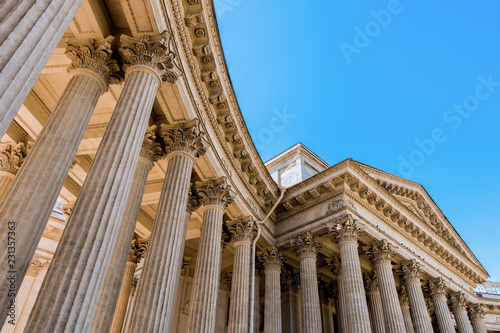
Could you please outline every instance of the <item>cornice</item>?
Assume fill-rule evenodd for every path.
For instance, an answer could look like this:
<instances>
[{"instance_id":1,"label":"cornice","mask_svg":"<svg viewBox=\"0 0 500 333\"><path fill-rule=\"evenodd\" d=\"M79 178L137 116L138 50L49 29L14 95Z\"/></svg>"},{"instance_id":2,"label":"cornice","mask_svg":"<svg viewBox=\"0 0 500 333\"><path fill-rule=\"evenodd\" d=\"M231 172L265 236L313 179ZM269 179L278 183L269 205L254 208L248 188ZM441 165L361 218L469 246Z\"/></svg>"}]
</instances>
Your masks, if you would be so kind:
<instances>
[{"instance_id":1,"label":"cornice","mask_svg":"<svg viewBox=\"0 0 500 333\"><path fill-rule=\"evenodd\" d=\"M261 174L268 181L264 184L253 185L246 177L235 151L231 151L226 138L227 134L222 129L220 115L213 110L216 100L208 94L208 90L202 76L203 74L200 63L204 61L199 58L210 60L213 55L207 43L192 42L197 36L191 36L186 21L196 15L195 25L204 23L203 15L205 14L201 6L184 11L178 0L174 0L170 2L173 15L173 21L177 30L178 42L183 52L182 56L187 64L188 70L185 75L189 75L189 81L192 82L201 104L197 103L192 95L189 96L193 105L199 106L196 111L203 120L207 118L208 122L202 122L203 126L210 126L220 146L224 152L224 159L218 154L214 154L230 180L234 170L247 190L263 211L267 210L266 206L272 203L272 199L276 197L277 187L260 159L252 143L250 151L245 145L242 149L252 154L252 163L257 165ZM251 140L238 107L237 109L231 102L226 110L227 104L224 104L224 109L241 121L238 134ZM238 188L234 185L234 189L246 202L249 208L257 215L256 208L248 198L242 195ZM213 29L208 42L217 41L216 45L220 46L218 31ZM216 23L214 17L207 18L213 28ZM211 4L207 1L204 6L213 11ZM221 70L225 65L213 68L213 72ZM228 167L226 161L230 162L232 170ZM204 24L198 28L204 27L206 32L206 27ZM205 33L199 36L206 36ZM206 139L211 141L210 137Z\"/></svg>"}]
</instances>

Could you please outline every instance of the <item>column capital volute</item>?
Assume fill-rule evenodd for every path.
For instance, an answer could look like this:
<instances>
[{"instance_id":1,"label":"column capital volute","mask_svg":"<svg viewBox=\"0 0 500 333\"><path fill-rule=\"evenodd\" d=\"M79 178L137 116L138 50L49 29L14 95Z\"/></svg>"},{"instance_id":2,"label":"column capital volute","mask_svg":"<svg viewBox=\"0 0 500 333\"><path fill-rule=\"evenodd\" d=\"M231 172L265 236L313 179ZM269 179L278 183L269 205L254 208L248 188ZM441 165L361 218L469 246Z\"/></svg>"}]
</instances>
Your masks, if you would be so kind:
<instances>
[{"instance_id":1,"label":"column capital volute","mask_svg":"<svg viewBox=\"0 0 500 333\"><path fill-rule=\"evenodd\" d=\"M295 250L300 259L305 258L311 258L316 259L317 254L321 248L321 244L319 243L317 239L311 232L307 231L291 239L290 240L291 247Z\"/></svg>"},{"instance_id":2,"label":"column capital volute","mask_svg":"<svg viewBox=\"0 0 500 333\"><path fill-rule=\"evenodd\" d=\"M407 284L410 283L416 283L421 284L421 276L423 265L415 259L412 259L402 263L400 268L398 272L404 279Z\"/></svg>"},{"instance_id":3,"label":"column capital volute","mask_svg":"<svg viewBox=\"0 0 500 333\"><path fill-rule=\"evenodd\" d=\"M439 277L429 281L426 288L427 290L430 294L433 299L433 300L438 299L442 299L446 300L446 296L448 291L448 288L443 278Z\"/></svg>"},{"instance_id":4,"label":"column capital volute","mask_svg":"<svg viewBox=\"0 0 500 333\"><path fill-rule=\"evenodd\" d=\"M328 267L332 273L336 278L338 278L342 276L342 268L340 255L335 255L333 256L327 260L327 263Z\"/></svg>"},{"instance_id":5,"label":"column capital volute","mask_svg":"<svg viewBox=\"0 0 500 333\"><path fill-rule=\"evenodd\" d=\"M246 243L251 244L257 235L258 228L257 224L252 216L247 216L249 217L240 218L236 220L232 221L229 227L229 230L232 236L232 240L233 240L236 247L240 243Z\"/></svg>"},{"instance_id":6,"label":"column capital volute","mask_svg":"<svg viewBox=\"0 0 500 333\"><path fill-rule=\"evenodd\" d=\"M375 266L380 265L391 265L392 258L396 255L395 247L385 239L376 242L364 247L365 254L367 254L374 262Z\"/></svg>"},{"instance_id":7,"label":"column capital volute","mask_svg":"<svg viewBox=\"0 0 500 333\"><path fill-rule=\"evenodd\" d=\"M160 86L162 82L174 83L179 76L179 72L175 62L175 55L172 44L172 37L166 33L161 35L153 37L146 35L139 37L132 37L124 35L120 37L121 42L120 53L124 62L123 68L127 76L133 69L146 70L155 75Z\"/></svg>"},{"instance_id":8,"label":"column capital volute","mask_svg":"<svg viewBox=\"0 0 500 333\"><path fill-rule=\"evenodd\" d=\"M369 274L365 274L363 278L364 282L365 289L367 293L367 294L378 293L380 292L379 289L378 279L375 273L374 273L370 275Z\"/></svg>"},{"instance_id":9,"label":"column capital volute","mask_svg":"<svg viewBox=\"0 0 500 333\"><path fill-rule=\"evenodd\" d=\"M144 239L134 238L133 238L130 249L129 250L128 261L133 263L138 264L142 258L146 255L146 253L148 246L148 241Z\"/></svg>"},{"instance_id":10,"label":"column capital volute","mask_svg":"<svg viewBox=\"0 0 500 333\"><path fill-rule=\"evenodd\" d=\"M222 209L224 209L233 202L233 198L231 194L231 186L227 182L225 177L223 177L218 179L214 179L202 182L196 182L195 184L196 192L199 198L200 206L216 206Z\"/></svg>"},{"instance_id":11,"label":"column capital volute","mask_svg":"<svg viewBox=\"0 0 500 333\"><path fill-rule=\"evenodd\" d=\"M152 167L155 162L163 158L164 156L163 150L157 136L157 125L153 125L148 127L145 134L142 146L140 152L140 156L150 162Z\"/></svg>"},{"instance_id":12,"label":"column capital volute","mask_svg":"<svg viewBox=\"0 0 500 333\"><path fill-rule=\"evenodd\" d=\"M186 153L194 159L206 154L206 147L204 143L205 139L205 134L200 128L200 124L198 119L194 119L187 122L180 122L173 124L161 124L161 134L165 147L165 152L168 156L175 152Z\"/></svg>"},{"instance_id":13,"label":"column capital volute","mask_svg":"<svg viewBox=\"0 0 500 333\"><path fill-rule=\"evenodd\" d=\"M485 318L486 313L486 309L483 304L471 304L468 310L470 318L472 323L479 322L483 322Z\"/></svg>"},{"instance_id":14,"label":"column capital volute","mask_svg":"<svg viewBox=\"0 0 500 333\"><path fill-rule=\"evenodd\" d=\"M43 268L43 267L47 262L46 260L42 260L35 258L33 258L28 268L27 275L32 277L36 277L41 268Z\"/></svg>"},{"instance_id":15,"label":"column capital volute","mask_svg":"<svg viewBox=\"0 0 500 333\"><path fill-rule=\"evenodd\" d=\"M109 84L117 84L121 82L123 78L118 62L112 58L113 53L111 45L115 37L110 36L105 39L97 41L93 39L83 41L72 39L66 39L67 48L65 52L67 57L72 61L68 68L68 72L73 75L86 72L91 75L100 82L102 89L102 93L107 91Z\"/></svg>"},{"instance_id":16,"label":"column capital volute","mask_svg":"<svg viewBox=\"0 0 500 333\"><path fill-rule=\"evenodd\" d=\"M330 233L334 236L339 246L346 244L353 244L357 245L359 238L364 232L364 230L358 221L353 218L349 213L343 217L339 219L334 222L326 224Z\"/></svg>"},{"instance_id":17,"label":"column capital volute","mask_svg":"<svg viewBox=\"0 0 500 333\"><path fill-rule=\"evenodd\" d=\"M265 249L259 257L259 261L262 265L264 269L264 271L270 270L274 270L281 271L285 258L282 254L277 247L273 246L271 248Z\"/></svg>"},{"instance_id":18,"label":"column capital volute","mask_svg":"<svg viewBox=\"0 0 500 333\"><path fill-rule=\"evenodd\" d=\"M464 292L459 291L450 293L449 298L452 305L452 309L454 312L467 311L467 306L469 302Z\"/></svg>"},{"instance_id":19,"label":"column capital volute","mask_svg":"<svg viewBox=\"0 0 500 333\"><path fill-rule=\"evenodd\" d=\"M405 285L404 287L403 285L399 291L399 300L402 305L409 305L409 300Z\"/></svg>"},{"instance_id":20,"label":"column capital volute","mask_svg":"<svg viewBox=\"0 0 500 333\"><path fill-rule=\"evenodd\" d=\"M31 144L26 145L21 142L16 144L14 143L0 143L0 171L6 172L11 174L16 175L21 166L28 154L31 148Z\"/></svg>"}]
</instances>

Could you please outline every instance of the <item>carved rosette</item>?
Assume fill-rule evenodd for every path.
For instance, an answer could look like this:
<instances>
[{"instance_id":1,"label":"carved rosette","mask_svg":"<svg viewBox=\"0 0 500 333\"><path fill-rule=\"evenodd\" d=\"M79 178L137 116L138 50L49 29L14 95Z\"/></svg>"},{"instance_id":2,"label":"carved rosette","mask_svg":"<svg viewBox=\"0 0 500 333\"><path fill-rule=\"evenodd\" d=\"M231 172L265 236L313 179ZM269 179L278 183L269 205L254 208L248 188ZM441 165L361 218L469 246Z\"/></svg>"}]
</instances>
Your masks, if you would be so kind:
<instances>
[{"instance_id":1,"label":"carved rosette","mask_svg":"<svg viewBox=\"0 0 500 333\"><path fill-rule=\"evenodd\" d=\"M164 124L161 125L161 135L164 141L166 154L173 152L184 152L190 155L194 158L198 158L206 153L206 149L203 143L204 139L204 133L200 129L199 123L198 119L194 119L188 122L183 122L170 125Z\"/></svg>"},{"instance_id":2,"label":"carved rosette","mask_svg":"<svg viewBox=\"0 0 500 333\"><path fill-rule=\"evenodd\" d=\"M483 304L472 304L469 308L469 310L468 310L471 321L472 322L484 321L486 313L486 310Z\"/></svg>"},{"instance_id":3,"label":"carved rosette","mask_svg":"<svg viewBox=\"0 0 500 333\"><path fill-rule=\"evenodd\" d=\"M233 241L235 242L235 245L240 242L249 243L250 245L257 235L258 227L254 221L252 217L245 217L247 218L238 219L230 226L229 231L231 232Z\"/></svg>"},{"instance_id":4,"label":"carved rosette","mask_svg":"<svg viewBox=\"0 0 500 333\"><path fill-rule=\"evenodd\" d=\"M140 156L146 159L153 164L155 162L159 160L164 157L164 154L161 145L157 140L157 135L156 133L157 129L157 125L153 125L147 129L144 138L142 146L140 152Z\"/></svg>"},{"instance_id":5,"label":"carved rosette","mask_svg":"<svg viewBox=\"0 0 500 333\"><path fill-rule=\"evenodd\" d=\"M123 78L118 63L115 59L112 59L112 52L111 42L115 39L111 36L102 41L97 41L90 39L82 43L75 40L66 40L67 46L65 53L72 60L71 64L68 68L68 73L80 69L88 70L95 74L101 81L103 88L103 94L108 88L109 84L119 84Z\"/></svg>"},{"instance_id":6,"label":"carved rosette","mask_svg":"<svg viewBox=\"0 0 500 333\"><path fill-rule=\"evenodd\" d=\"M196 182L195 186L197 194L199 198L200 205L205 206L218 206L224 209L234 201L231 194L231 186L227 184L225 177L221 177L223 178L201 182Z\"/></svg>"},{"instance_id":7,"label":"carved rosette","mask_svg":"<svg viewBox=\"0 0 500 333\"><path fill-rule=\"evenodd\" d=\"M443 298L446 299L446 297L448 289L446 284L443 278L439 277L435 279L428 282L428 284L427 289L433 299L434 300Z\"/></svg>"},{"instance_id":8,"label":"carved rosette","mask_svg":"<svg viewBox=\"0 0 500 333\"><path fill-rule=\"evenodd\" d=\"M402 264L400 269L399 272L403 277L404 278L406 283L408 284L417 283L415 284L420 284L421 282L420 278L422 270L422 266L417 260L413 259Z\"/></svg>"},{"instance_id":9,"label":"carved rosette","mask_svg":"<svg viewBox=\"0 0 500 333\"><path fill-rule=\"evenodd\" d=\"M131 248L130 246L129 252L128 261L133 263L138 264L143 257L145 256L147 249L148 243L146 240L134 238L132 241Z\"/></svg>"},{"instance_id":10,"label":"carved rosette","mask_svg":"<svg viewBox=\"0 0 500 333\"><path fill-rule=\"evenodd\" d=\"M262 254L261 254L259 258L259 262L261 263L264 268L264 271L271 270L276 270L281 272L282 267L285 260L285 258L281 253L277 247L274 246L269 249L264 250Z\"/></svg>"},{"instance_id":11,"label":"carved rosette","mask_svg":"<svg viewBox=\"0 0 500 333\"><path fill-rule=\"evenodd\" d=\"M403 304L408 305L409 303L408 295L405 286L402 286L399 292L399 300L401 304Z\"/></svg>"},{"instance_id":12,"label":"carved rosette","mask_svg":"<svg viewBox=\"0 0 500 333\"><path fill-rule=\"evenodd\" d=\"M154 37L154 38L146 35L139 38L135 38L123 35L120 37L122 46L119 50L125 63L123 66L125 73L135 66L141 66L146 67L153 71L163 82L174 83L178 76L175 72L175 55L170 46L170 39L165 35Z\"/></svg>"},{"instance_id":13,"label":"carved rosette","mask_svg":"<svg viewBox=\"0 0 500 333\"><path fill-rule=\"evenodd\" d=\"M311 258L316 259L317 252L321 249L321 245L317 239L311 232L307 231L290 240L291 247L295 250L300 259L307 258Z\"/></svg>"},{"instance_id":14,"label":"carved rosette","mask_svg":"<svg viewBox=\"0 0 500 333\"><path fill-rule=\"evenodd\" d=\"M450 294L450 301L452 305L452 310L455 312L467 311L467 305L469 302L464 292L455 292Z\"/></svg>"},{"instance_id":15,"label":"carved rosette","mask_svg":"<svg viewBox=\"0 0 500 333\"><path fill-rule=\"evenodd\" d=\"M0 171L7 172L16 175L26 157L30 150L31 145L26 146L23 142L17 144L11 143L0 143Z\"/></svg>"},{"instance_id":16,"label":"carved rosette","mask_svg":"<svg viewBox=\"0 0 500 333\"><path fill-rule=\"evenodd\" d=\"M334 236L339 246L346 244L355 244L357 247L359 237L363 234L364 230L359 224L357 220L353 219L351 215L347 215L332 224L328 224L327 226L329 230Z\"/></svg>"},{"instance_id":17,"label":"carved rosette","mask_svg":"<svg viewBox=\"0 0 500 333\"><path fill-rule=\"evenodd\" d=\"M27 274L27 275L32 277L36 277L40 269L45 265L46 261L33 258L28 269Z\"/></svg>"},{"instance_id":18,"label":"carved rosette","mask_svg":"<svg viewBox=\"0 0 500 333\"><path fill-rule=\"evenodd\" d=\"M231 289L232 278L232 274L226 271L224 271L221 273L220 280L220 289L226 291L230 291Z\"/></svg>"},{"instance_id":19,"label":"carved rosette","mask_svg":"<svg viewBox=\"0 0 500 333\"><path fill-rule=\"evenodd\" d=\"M328 267L334 276L338 278L341 277L342 277L342 272L341 259L339 255L338 255L331 257L328 261Z\"/></svg>"},{"instance_id":20,"label":"carved rosette","mask_svg":"<svg viewBox=\"0 0 500 333\"><path fill-rule=\"evenodd\" d=\"M375 293L379 293L378 279L377 278L376 274L372 274L371 276L369 275L364 275L364 283L367 294Z\"/></svg>"},{"instance_id":21,"label":"carved rosette","mask_svg":"<svg viewBox=\"0 0 500 333\"><path fill-rule=\"evenodd\" d=\"M381 241L370 245L365 248L365 252L374 262L375 266L382 265L391 265L391 260L396 254L392 245L385 239Z\"/></svg>"}]
</instances>

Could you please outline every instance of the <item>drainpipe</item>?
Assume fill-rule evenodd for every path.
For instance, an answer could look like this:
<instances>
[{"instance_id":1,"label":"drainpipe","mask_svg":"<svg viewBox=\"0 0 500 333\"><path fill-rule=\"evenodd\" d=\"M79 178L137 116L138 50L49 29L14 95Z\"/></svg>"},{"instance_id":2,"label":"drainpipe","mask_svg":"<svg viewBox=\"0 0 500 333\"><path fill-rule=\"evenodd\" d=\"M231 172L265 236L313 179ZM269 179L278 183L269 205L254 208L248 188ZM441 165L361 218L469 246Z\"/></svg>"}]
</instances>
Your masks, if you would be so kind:
<instances>
[{"instance_id":1,"label":"drainpipe","mask_svg":"<svg viewBox=\"0 0 500 333\"><path fill-rule=\"evenodd\" d=\"M261 229L260 225L266 221L281 201L287 189L283 187L280 187L280 196L277 201L272 208L268 213L263 220L257 222L257 233L256 237L252 243L251 271L250 288L250 303L249 326L249 333L253 333L254 329L254 308L255 272L255 266L256 244L261 234Z\"/></svg>"}]
</instances>

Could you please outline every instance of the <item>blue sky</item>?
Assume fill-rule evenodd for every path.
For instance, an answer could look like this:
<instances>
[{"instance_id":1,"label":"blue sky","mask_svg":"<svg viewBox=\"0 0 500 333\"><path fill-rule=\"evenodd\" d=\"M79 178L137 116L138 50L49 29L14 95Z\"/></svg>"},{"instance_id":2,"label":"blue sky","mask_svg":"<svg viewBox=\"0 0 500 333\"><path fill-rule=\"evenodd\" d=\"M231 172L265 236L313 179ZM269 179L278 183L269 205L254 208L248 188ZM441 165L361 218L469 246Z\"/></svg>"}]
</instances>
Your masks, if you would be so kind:
<instances>
[{"instance_id":1,"label":"blue sky","mask_svg":"<svg viewBox=\"0 0 500 333\"><path fill-rule=\"evenodd\" d=\"M313 7L306 1L215 0L220 32L230 74L247 126L264 161L300 141L331 165L348 157L422 184L485 267L494 281L500 281L500 174L500 159L499 155L500 135L500 2L492 0L431 2L414 0L386 1L317 1Z\"/></svg>"}]
</instances>

